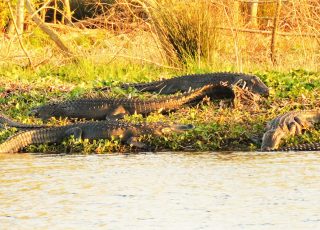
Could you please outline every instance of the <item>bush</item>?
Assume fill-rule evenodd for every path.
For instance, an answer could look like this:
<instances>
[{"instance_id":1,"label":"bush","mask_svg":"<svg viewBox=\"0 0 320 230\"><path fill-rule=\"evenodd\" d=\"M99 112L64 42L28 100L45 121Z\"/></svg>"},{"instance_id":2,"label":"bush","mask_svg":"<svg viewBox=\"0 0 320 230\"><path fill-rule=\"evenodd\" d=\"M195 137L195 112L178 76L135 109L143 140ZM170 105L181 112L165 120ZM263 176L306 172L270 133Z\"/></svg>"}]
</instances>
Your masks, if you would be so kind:
<instances>
[{"instance_id":1,"label":"bush","mask_svg":"<svg viewBox=\"0 0 320 230\"><path fill-rule=\"evenodd\" d=\"M152 21L153 27L160 40L161 45L166 53L167 58L171 63L178 62L185 63L190 60L200 60L201 58L210 59L210 54L215 44L215 36L216 32L215 27L217 20L219 16L214 13L217 12L211 8L215 7L210 2L202 0L192 1L187 3L184 1L176 1L172 0L162 1L146 0L146 4Z\"/></svg>"}]
</instances>

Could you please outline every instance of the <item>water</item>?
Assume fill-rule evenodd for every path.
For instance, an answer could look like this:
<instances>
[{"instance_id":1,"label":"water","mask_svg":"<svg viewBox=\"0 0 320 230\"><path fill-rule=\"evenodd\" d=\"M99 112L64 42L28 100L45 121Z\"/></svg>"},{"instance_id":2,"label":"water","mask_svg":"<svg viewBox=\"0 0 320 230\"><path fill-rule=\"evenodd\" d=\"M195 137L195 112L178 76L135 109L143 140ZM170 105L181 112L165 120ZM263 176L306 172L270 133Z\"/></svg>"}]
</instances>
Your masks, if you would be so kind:
<instances>
[{"instance_id":1,"label":"water","mask_svg":"<svg viewBox=\"0 0 320 230\"><path fill-rule=\"evenodd\" d=\"M67 156L29 155L0 155L0 229L200 229L315 229L320 227L320 153L310 152L306 153L270 153L266 154L248 153L163 153L159 154Z\"/></svg>"}]
</instances>

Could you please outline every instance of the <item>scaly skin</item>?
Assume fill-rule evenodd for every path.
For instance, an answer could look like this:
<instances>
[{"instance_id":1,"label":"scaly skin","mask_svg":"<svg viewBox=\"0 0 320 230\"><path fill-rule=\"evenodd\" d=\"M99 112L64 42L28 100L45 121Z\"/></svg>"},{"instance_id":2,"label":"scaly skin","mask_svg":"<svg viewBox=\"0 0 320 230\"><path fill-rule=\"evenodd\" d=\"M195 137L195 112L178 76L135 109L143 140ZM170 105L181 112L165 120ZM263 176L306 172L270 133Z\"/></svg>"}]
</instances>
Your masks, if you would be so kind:
<instances>
[{"instance_id":1,"label":"scaly skin","mask_svg":"<svg viewBox=\"0 0 320 230\"><path fill-rule=\"evenodd\" d=\"M45 125L40 125L28 124L24 124L19 122L13 121L13 120L2 113L0 111L0 128L3 128L5 126L11 127L15 127L21 129L36 129L48 127Z\"/></svg>"},{"instance_id":2,"label":"scaly skin","mask_svg":"<svg viewBox=\"0 0 320 230\"><path fill-rule=\"evenodd\" d=\"M265 97L269 97L269 89L257 76L240 73L220 72L214 72L216 73L197 74L181 76L176 77L169 79L161 80L148 83L141 83L123 84L119 87L126 89L130 87L136 88L137 90L141 91L156 92L162 94L172 94L178 92L178 91L185 92L189 91L191 89L195 89L210 84L219 84L227 86L239 85L240 87L244 87L253 93L258 94ZM111 87L106 87L101 90L109 90Z\"/></svg>"},{"instance_id":3,"label":"scaly skin","mask_svg":"<svg viewBox=\"0 0 320 230\"><path fill-rule=\"evenodd\" d=\"M279 116L269 122L267 126L267 130L263 136L261 150L263 151L278 150L281 140L289 136L301 134L303 130L313 127L314 123L320 122L320 110L312 110L310 111L293 111Z\"/></svg>"},{"instance_id":4,"label":"scaly skin","mask_svg":"<svg viewBox=\"0 0 320 230\"><path fill-rule=\"evenodd\" d=\"M300 144L292 146L282 147L278 149L272 151L319 151L320 149L320 143L316 142L318 143L312 143Z\"/></svg>"},{"instance_id":5,"label":"scaly skin","mask_svg":"<svg viewBox=\"0 0 320 230\"><path fill-rule=\"evenodd\" d=\"M131 144L140 148L145 148L146 146L142 143L136 141L136 138L144 134L161 135L173 132L180 132L192 129L193 125L168 125L161 123L147 123L135 124L111 121L90 121L92 122L87 122L63 126L54 127L32 130L19 133L8 138L4 143L0 144L0 153L12 153L17 152L22 148L31 144L52 143L59 143L64 139L73 135L78 139L87 139L91 140L98 139L111 139L112 137L119 138L124 143Z\"/></svg>"},{"instance_id":6,"label":"scaly skin","mask_svg":"<svg viewBox=\"0 0 320 230\"><path fill-rule=\"evenodd\" d=\"M207 95L214 97L217 91L228 96L234 94L231 88L218 85L206 85L206 86L188 93L176 96L169 96L159 99L143 100L139 99L115 98L96 98L72 100L58 103L53 103L36 108L32 112L36 117L40 117L42 120L46 120L52 117L59 117L80 118L100 120L103 120L111 118L121 118L125 115L128 115L136 113L145 115L155 111L165 111L174 110L182 106L182 105L192 103L200 100Z\"/></svg>"}]
</instances>

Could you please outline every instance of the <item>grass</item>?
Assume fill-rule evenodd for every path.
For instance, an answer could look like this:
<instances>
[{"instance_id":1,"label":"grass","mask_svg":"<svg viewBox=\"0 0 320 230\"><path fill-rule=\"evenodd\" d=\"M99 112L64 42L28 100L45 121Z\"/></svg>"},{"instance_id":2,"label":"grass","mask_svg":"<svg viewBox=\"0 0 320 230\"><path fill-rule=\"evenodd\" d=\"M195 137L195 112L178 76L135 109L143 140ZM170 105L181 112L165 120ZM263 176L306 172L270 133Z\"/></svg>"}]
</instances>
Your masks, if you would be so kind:
<instances>
[{"instance_id":1,"label":"grass","mask_svg":"<svg viewBox=\"0 0 320 230\"><path fill-rule=\"evenodd\" d=\"M161 149L166 148L174 150L253 150L259 148L259 143L252 141L260 139L267 121L282 113L296 109L305 109L318 107L320 83L319 78L319 37L297 36L277 36L276 50L277 54L277 65L270 63L270 35L258 33L244 33L240 31L225 29L231 27L251 29L245 22L235 23L232 1L216 1L199 0L186 5L184 1L166 0L162 1L146 0L138 1L118 0L105 19L106 28L82 29L60 25L53 26L64 43L72 49L78 60L76 63L64 56L52 41L38 28L32 24L28 24L28 28L22 36L22 42L33 63L33 68L27 67L28 61L15 36L5 34L0 39L0 110L19 121L29 123L43 123L27 114L31 108L51 101L77 98L88 95L98 95L93 88L107 86L113 86L112 96L135 96L149 99L149 94L140 95L135 90L123 91L116 87L120 82L147 82L184 74L224 71L236 71L256 74L271 88L271 95L267 100L263 100L256 106L245 101L239 102L237 108L224 108L219 101L204 103L192 108L184 108L167 116L155 113L145 118L135 115L125 117L129 121L158 121L188 123L196 125L194 130L180 135L158 138L144 137L145 141L149 142ZM318 18L313 14L319 5L305 9L304 2L299 3L289 1L283 5L280 23L280 30L297 34L318 34ZM86 141L78 142L70 138L60 145L41 145L28 147L26 151L52 152L71 151L89 153L93 152L102 153L116 151L124 152L135 150L121 144L116 140L90 142ZM297 138L290 138L287 143L294 143L298 141L306 142L319 138L318 133L313 130ZM275 6L267 4L260 9L258 16L265 20L272 15L270 9ZM0 142L17 130L12 129L0 131ZM69 120L50 120L50 124L68 124ZM107 29L110 24L114 24L117 29ZM259 21L261 27L266 23ZM242 8L248 3L241 3Z\"/></svg>"},{"instance_id":2,"label":"grass","mask_svg":"<svg viewBox=\"0 0 320 230\"><path fill-rule=\"evenodd\" d=\"M187 150L208 151L231 150L243 150L247 151L259 149L259 143L252 141L261 139L267 121L278 115L291 110L311 108L318 106L320 91L319 73L301 70L289 71L291 72L261 71L254 72L271 88L271 94L268 99L264 99L255 107L243 101L235 108L221 107L219 101L212 101L200 104L195 107L185 107L177 111L165 115L154 113L144 118L140 115L125 116L125 120L135 122L140 121L155 122L160 121L164 122L191 123L197 127L193 130L182 134L174 134L164 137L145 137L141 139L160 150L168 149L176 151ZM36 71L32 71L16 66L12 66L0 69L0 109L10 116L21 122L42 124L42 121L27 115L31 108L51 101L72 99L90 95L99 95L93 88L108 85L112 85L115 89L111 92L111 96L126 96L130 93L134 96L149 98L149 94L141 95L134 91L124 91L115 86L120 82L135 81L148 81L157 80L159 75L166 77L184 74L175 70L168 70L151 66L132 65L128 66L119 64L110 66L100 65L93 65L86 60L77 64L71 63L59 68L48 65L44 65ZM118 140L98 140L90 143L86 140L78 142L71 138L58 145L40 145L27 147L25 151L36 152L63 152L67 151L87 153L99 153L136 151L136 149L120 144ZM289 139L286 143L307 142L320 138L319 133L315 130L299 137ZM2 141L18 130L10 129L0 131L0 140ZM70 123L67 119L59 120L51 119L48 123L60 125ZM197 69L197 72L206 72L206 69Z\"/></svg>"}]
</instances>

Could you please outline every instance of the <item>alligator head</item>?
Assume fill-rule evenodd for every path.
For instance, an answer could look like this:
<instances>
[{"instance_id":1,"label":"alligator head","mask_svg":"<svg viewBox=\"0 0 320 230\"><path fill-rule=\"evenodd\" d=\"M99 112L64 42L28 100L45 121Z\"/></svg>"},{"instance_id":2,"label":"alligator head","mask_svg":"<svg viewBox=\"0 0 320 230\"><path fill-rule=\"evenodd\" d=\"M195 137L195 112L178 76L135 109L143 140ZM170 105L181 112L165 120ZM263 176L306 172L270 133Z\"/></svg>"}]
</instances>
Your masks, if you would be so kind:
<instances>
[{"instance_id":1,"label":"alligator head","mask_svg":"<svg viewBox=\"0 0 320 230\"><path fill-rule=\"evenodd\" d=\"M45 121L47 121L49 118L58 116L59 115L64 114L63 110L64 110L62 106L60 104L58 107L56 103L51 103L46 105L45 105L34 108L31 110L30 115L32 115Z\"/></svg>"},{"instance_id":2,"label":"alligator head","mask_svg":"<svg viewBox=\"0 0 320 230\"><path fill-rule=\"evenodd\" d=\"M269 130L263 135L261 149L263 151L267 151L274 150L278 149L279 146L282 139L282 138L286 136L286 134L283 130L278 128L279 129L273 129Z\"/></svg>"},{"instance_id":3,"label":"alligator head","mask_svg":"<svg viewBox=\"0 0 320 230\"><path fill-rule=\"evenodd\" d=\"M239 80L233 83L236 85L237 85L242 88L247 88L252 92L256 94L258 94L264 97L268 97L269 95L269 89L257 76L251 75L241 75L241 79L237 79Z\"/></svg>"}]
</instances>

